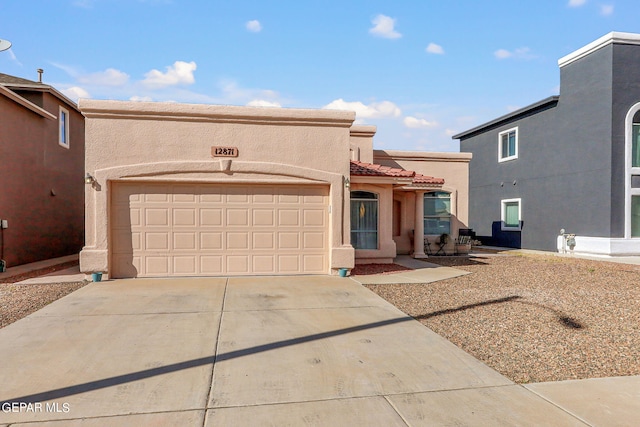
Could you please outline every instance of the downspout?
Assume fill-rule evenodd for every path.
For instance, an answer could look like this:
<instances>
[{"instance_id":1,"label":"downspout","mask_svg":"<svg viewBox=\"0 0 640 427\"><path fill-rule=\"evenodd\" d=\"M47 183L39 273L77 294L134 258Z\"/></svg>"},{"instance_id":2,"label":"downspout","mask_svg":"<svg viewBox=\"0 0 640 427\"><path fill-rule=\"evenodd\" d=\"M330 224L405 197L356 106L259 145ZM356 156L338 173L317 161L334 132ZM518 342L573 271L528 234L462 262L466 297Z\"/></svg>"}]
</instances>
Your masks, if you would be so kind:
<instances>
[{"instance_id":1,"label":"downspout","mask_svg":"<svg viewBox=\"0 0 640 427\"><path fill-rule=\"evenodd\" d=\"M0 273L6 271L6 262L4 259L4 229L0 224Z\"/></svg>"}]
</instances>

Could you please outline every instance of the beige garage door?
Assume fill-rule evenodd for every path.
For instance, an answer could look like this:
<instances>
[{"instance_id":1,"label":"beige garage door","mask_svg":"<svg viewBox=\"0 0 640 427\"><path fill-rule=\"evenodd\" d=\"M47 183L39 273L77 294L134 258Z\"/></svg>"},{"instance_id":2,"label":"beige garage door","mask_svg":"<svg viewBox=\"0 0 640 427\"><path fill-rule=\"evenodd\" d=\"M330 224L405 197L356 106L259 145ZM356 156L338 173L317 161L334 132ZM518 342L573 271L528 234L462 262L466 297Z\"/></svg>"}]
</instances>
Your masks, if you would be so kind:
<instances>
[{"instance_id":1,"label":"beige garage door","mask_svg":"<svg viewBox=\"0 0 640 427\"><path fill-rule=\"evenodd\" d=\"M112 189L111 218L111 261L113 277L187 276L210 275L295 274L327 274L328 267L328 187L324 186L175 184L127 183L115 183Z\"/></svg>"}]
</instances>

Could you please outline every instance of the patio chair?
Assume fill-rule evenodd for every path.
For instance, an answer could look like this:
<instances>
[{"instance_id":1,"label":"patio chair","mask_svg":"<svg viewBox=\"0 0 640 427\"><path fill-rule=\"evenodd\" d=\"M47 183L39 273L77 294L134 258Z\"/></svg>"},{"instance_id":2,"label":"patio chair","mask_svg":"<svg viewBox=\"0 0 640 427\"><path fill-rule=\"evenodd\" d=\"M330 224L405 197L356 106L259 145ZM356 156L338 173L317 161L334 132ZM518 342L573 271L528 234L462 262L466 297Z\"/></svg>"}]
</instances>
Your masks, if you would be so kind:
<instances>
[{"instance_id":1,"label":"patio chair","mask_svg":"<svg viewBox=\"0 0 640 427\"><path fill-rule=\"evenodd\" d=\"M442 255L446 256L447 254L445 250L445 248L447 244L449 239L449 235L445 233L442 233L438 238L437 242L436 242L439 247L435 255Z\"/></svg>"}]
</instances>

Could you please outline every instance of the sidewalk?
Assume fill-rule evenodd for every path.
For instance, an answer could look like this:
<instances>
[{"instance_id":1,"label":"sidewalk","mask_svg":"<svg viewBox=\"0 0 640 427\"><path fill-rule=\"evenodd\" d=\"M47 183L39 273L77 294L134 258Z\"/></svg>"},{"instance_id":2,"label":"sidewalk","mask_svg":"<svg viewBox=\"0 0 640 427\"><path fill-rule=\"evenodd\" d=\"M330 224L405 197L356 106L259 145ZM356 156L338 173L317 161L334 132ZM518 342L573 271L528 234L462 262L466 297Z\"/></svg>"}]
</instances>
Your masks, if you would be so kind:
<instances>
[{"instance_id":1,"label":"sidewalk","mask_svg":"<svg viewBox=\"0 0 640 427\"><path fill-rule=\"evenodd\" d=\"M479 256L496 255L507 255L528 254L535 255L556 256L564 258L574 258L616 263L636 265L640 265L640 256L616 256L596 255L578 254L569 252L565 253L527 249L510 248L489 246L481 246L477 247L474 247L471 255Z\"/></svg>"}]
</instances>

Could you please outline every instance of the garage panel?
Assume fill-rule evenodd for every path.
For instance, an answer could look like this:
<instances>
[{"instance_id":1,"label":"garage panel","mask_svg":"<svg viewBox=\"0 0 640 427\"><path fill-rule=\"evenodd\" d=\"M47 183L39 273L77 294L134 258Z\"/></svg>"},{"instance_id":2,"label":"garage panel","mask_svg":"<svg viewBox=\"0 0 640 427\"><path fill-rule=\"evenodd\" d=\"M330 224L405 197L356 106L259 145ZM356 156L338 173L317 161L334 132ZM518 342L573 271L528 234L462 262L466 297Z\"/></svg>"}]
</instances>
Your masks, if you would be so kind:
<instances>
[{"instance_id":1,"label":"garage panel","mask_svg":"<svg viewBox=\"0 0 640 427\"><path fill-rule=\"evenodd\" d=\"M112 187L110 232L111 268L114 277L280 274L326 274L328 270L328 186L259 185L116 183Z\"/></svg>"}]
</instances>

